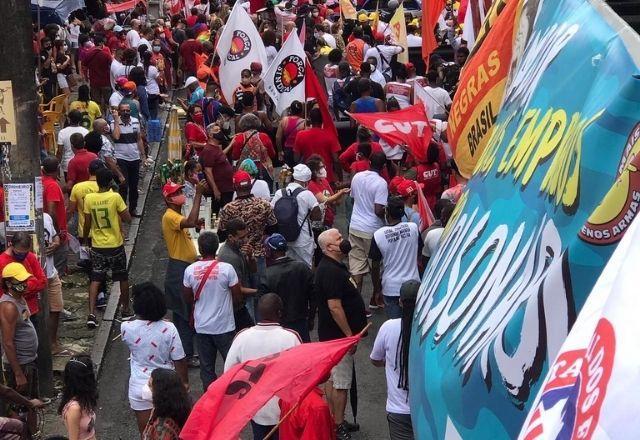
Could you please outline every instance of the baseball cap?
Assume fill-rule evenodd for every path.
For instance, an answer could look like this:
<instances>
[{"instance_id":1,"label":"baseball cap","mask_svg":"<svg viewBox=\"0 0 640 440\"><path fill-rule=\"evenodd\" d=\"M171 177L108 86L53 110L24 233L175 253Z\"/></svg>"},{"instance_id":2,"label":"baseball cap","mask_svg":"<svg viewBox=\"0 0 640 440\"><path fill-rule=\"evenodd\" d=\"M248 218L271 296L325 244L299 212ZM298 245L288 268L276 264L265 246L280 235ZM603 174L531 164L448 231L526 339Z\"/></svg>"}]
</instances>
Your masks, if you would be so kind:
<instances>
[{"instance_id":1,"label":"baseball cap","mask_svg":"<svg viewBox=\"0 0 640 440\"><path fill-rule=\"evenodd\" d=\"M184 87L186 88L195 83L198 83L198 79L196 77L192 76L189 76L185 81Z\"/></svg>"},{"instance_id":2,"label":"baseball cap","mask_svg":"<svg viewBox=\"0 0 640 440\"><path fill-rule=\"evenodd\" d=\"M114 32L118 33L123 31L125 29L119 25L115 25L113 29Z\"/></svg>"},{"instance_id":3,"label":"baseball cap","mask_svg":"<svg viewBox=\"0 0 640 440\"><path fill-rule=\"evenodd\" d=\"M311 178L312 174L311 171L306 165L302 164L297 164L293 169L293 179L302 182L307 182L312 179Z\"/></svg>"},{"instance_id":4,"label":"baseball cap","mask_svg":"<svg viewBox=\"0 0 640 440\"><path fill-rule=\"evenodd\" d=\"M368 22L369 20L369 18L367 14L365 13L359 13L357 17L358 22L363 23Z\"/></svg>"},{"instance_id":5,"label":"baseball cap","mask_svg":"<svg viewBox=\"0 0 640 440\"><path fill-rule=\"evenodd\" d=\"M7 278L5 279L13 278L21 282L27 280L32 276L21 263L14 262L7 264L4 268L2 272L2 278Z\"/></svg>"},{"instance_id":6,"label":"baseball cap","mask_svg":"<svg viewBox=\"0 0 640 440\"><path fill-rule=\"evenodd\" d=\"M163 187L162 189L162 193L164 198L167 198L171 196L183 188L184 185L181 185L173 182L169 180Z\"/></svg>"},{"instance_id":7,"label":"baseball cap","mask_svg":"<svg viewBox=\"0 0 640 440\"><path fill-rule=\"evenodd\" d=\"M287 243L286 239L282 235L278 233L274 233L265 240L266 245L271 249L277 251L287 251Z\"/></svg>"},{"instance_id":8,"label":"baseball cap","mask_svg":"<svg viewBox=\"0 0 640 440\"><path fill-rule=\"evenodd\" d=\"M116 79L116 83L119 87L123 87L128 81L128 78L125 76L121 76Z\"/></svg>"},{"instance_id":9,"label":"baseball cap","mask_svg":"<svg viewBox=\"0 0 640 440\"><path fill-rule=\"evenodd\" d=\"M233 176L233 181L234 187L241 188L252 185L251 184L251 177L249 173L243 170L240 170L235 172Z\"/></svg>"},{"instance_id":10,"label":"baseball cap","mask_svg":"<svg viewBox=\"0 0 640 440\"><path fill-rule=\"evenodd\" d=\"M414 70L415 68L414 64L411 62L407 62L405 65L406 69L409 70Z\"/></svg>"},{"instance_id":11,"label":"baseball cap","mask_svg":"<svg viewBox=\"0 0 640 440\"><path fill-rule=\"evenodd\" d=\"M136 83L132 81L128 81L121 87L125 90L132 92L136 90Z\"/></svg>"},{"instance_id":12,"label":"baseball cap","mask_svg":"<svg viewBox=\"0 0 640 440\"><path fill-rule=\"evenodd\" d=\"M416 301L421 284L419 281L414 280L410 280L405 282L401 285L400 292L400 297L401 301L407 300L412 301Z\"/></svg>"},{"instance_id":13,"label":"baseball cap","mask_svg":"<svg viewBox=\"0 0 640 440\"><path fill-rule=\"evenodd\" d=\"M389 192L393 194L397 194L398 192L398 186L405 180L404 177L400 176L396 176L391 179L391 180L388 186Z\"/></svg>"},{"instance_id":14,"label":"baseball cap","mask_svg":"<svg viewBox=\"0 0 640 440\"><path fill-rule=\"evenodd\" d=\"M397 192L399 196L405 198L411 196L416 193L420 186L417 182L410 180L405 180L399 184L397 188Z\"/></svg>"}]
</instances>

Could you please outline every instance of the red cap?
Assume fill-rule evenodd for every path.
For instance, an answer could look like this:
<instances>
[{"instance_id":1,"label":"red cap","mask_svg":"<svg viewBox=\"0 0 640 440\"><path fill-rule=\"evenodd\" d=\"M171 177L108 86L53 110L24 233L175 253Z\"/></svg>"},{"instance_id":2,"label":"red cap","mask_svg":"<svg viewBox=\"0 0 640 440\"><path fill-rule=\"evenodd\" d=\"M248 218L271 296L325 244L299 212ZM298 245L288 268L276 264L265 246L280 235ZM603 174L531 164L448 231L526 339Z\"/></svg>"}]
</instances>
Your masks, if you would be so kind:
<instances>
[{"instance_id":1,"label":"red cap","mask_svg":"<svg viewBox=\"0 0 640 440\"><path fill-rule=\"evenodd\" d=\"M162 190L163 197L167 198L171 196L183 188L184 185L181 185L173 182L169 180L163 187Z\"/></svg>"},{"instance_id":2,"label":"red cap","mask_svg":"<svg viewBox=\"0 0 640 440\"><path fill-rule=\"evenodd\" d=\"M398 186L403 182L405 181L405 178L401 176L394 176L396 177L392 178L388 186L389 192L393 194L397 194L398 190Z\"/></svg>"},{"instance_id":3,"label":"red cap","mask_svg":"<svg viewBox=\"0 0 640 440\"><path fill-rule=\"evenodd\" d=\"M125 83L129 82L128 81L128 78L125 76L121 76L116 79L116 83L119 87L123 87Z\"/></svg>"},{"instance_id":4,"label":"red cap","mask_svg":"<svg viewBox=\"0 0 640 440\"><path fill-rule=\"evenodd\" d=\"M233 182L235 187L240 188L251 185L251 178L250 174L243 170L238 170L233 176Z\"/></svg>"},{"instance_id":5,"label":"red cap","mask_svg":"<svg viewBox=\"0 0 640 440\"><path fill-rule=\"evenodd\" d=\"M419 184L417 182L410 180L405 180L397 186L397 190L400 197L404 198L409 197L413 195L417 192L419 188Z\"/></svg>"}]
</instances>

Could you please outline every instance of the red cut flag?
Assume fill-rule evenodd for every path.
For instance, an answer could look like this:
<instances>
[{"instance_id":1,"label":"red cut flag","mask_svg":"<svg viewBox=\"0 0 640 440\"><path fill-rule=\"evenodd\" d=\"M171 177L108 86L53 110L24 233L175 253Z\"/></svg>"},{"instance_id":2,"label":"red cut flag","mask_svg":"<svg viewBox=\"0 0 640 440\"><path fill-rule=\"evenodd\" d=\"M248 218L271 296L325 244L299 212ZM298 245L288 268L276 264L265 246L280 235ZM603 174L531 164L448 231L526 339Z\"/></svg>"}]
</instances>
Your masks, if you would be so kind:
<instances>
[{"instance_id":1,"label":"red cut flag","mask_svg":"<svg viewBox=\"0 0 640 440\"><path fill-rule=\"evenodd\" d=\"M324 342L302 344L282 352L236 365L211 384L204 395L197 402L180 434L180 440L236 440L245 426L273 395L288 402L297 402L302 399L319 383L327 377L331 370L360 339L360 335Z\"/></svg>"},{"instance_id":2,"label":"red cut flag","mask_svg":"<svg viewBox=\"0 0 640 440\"><path fill-rule=\"evenodd\" d=\"M434 29L445 6L445 0L423 0L422 5L422 57L427 67L429 66L429 56L437 47L437 43L434 32Z\"/></svg>"},{"instance_id":3,"label":"red cut flag","mask_svg":"<svg viewBox=\"0 0 640 440\"><path fill-rule=\"evenodd\" d=\"M329 128L335 135L336 139L338 139L338 133L329 110L326 92L319 82L312 67L307 58L306 63L306 74L305 89L306 99L314 98L316 101L322 114L323 120L323 128Z\"/></svg>"},{"instance_id":4,"label":"red cut flag","mask_svg":"<svg viewBox=\"0 0 640 440\"><path fill-rule=\"evenodd\" d=\"M416 104L398 111L392 112L360 113L347 113L360 124L372 130L391 145L406 145L409 151L418 162L422 162L426 160L426 152L433 135L433 131L429 122L423 105Z\"/></svg>"},{"instance_id":5,"label":"red cut flag","mask_svg":"<svg viewBox=\"0 0 640 440\"><path fill-rule=\"evenodd\" d=\"M105 6L107 13L111 13L120 12L132 9L134 9L139 2L142 1L146 6L147 0L130 0L120 3L106 3Z\"/></svg>"}]
</instances>

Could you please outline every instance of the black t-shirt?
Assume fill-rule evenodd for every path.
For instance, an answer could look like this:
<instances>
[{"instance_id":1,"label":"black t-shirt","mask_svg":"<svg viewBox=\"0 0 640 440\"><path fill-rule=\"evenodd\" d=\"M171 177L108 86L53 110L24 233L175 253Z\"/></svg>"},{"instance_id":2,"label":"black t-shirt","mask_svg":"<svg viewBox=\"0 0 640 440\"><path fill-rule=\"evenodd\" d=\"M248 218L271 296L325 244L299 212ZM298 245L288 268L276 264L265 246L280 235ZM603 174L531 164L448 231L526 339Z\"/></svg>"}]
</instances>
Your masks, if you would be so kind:
<instances>
[{"instance_id":1,"label":"black t-shirt","mask_svg":"<svg viewBox=\"0 0 640 440\"><path fill-rule=\"evenodd\" d=\"M318 334L320 342L345 337L343 332L334 320L328 307L327 301L331 299L340 299L351 331L355 334L359 332L366 326L367 322L364 302L346 266L324 255L316 269L315 282L318 306Z\"/></svg>"},{"instance_id":2,"label":"black t-shirt","mask_svg":"<svg viewBox=\"0 0 640 440\"><path fill-rule=\"evenodd\" d=\"M344 87L345 92L349 94L354 101L360 97L360 93L358 90L358 83L361 78L360 75L356 77L352 78L350 82ZM383 87L378 83L370 79L371 89L371 96L378 99L385 101L386 98Z\"/></svg>"}]
</instances>

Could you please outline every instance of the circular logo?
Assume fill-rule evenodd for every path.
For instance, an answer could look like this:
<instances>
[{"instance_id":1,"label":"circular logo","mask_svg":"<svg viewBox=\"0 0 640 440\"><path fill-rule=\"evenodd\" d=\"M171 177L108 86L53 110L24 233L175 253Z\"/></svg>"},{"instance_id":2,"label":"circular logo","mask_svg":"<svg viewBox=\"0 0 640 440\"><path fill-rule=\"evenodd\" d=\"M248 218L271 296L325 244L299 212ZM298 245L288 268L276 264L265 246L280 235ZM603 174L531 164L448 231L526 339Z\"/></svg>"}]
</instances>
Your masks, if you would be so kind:
<instances>
[{"instance_id":1,"label":"circular logo","mask_svg":"<svg viewBox=\"0 0 640 440\"><path fill-rule=\"evenodd\" d=\"M303 59L296 55L290 55L281 61L281 62L276 69L274 77L274 84L278 92L282 93L286 93L292 90L303 81L305 73L305 63Z\"/></svg>"},{"instance_id":2,"label":"circular logo","mask_svg":"<svg viewBox=\"0 0 640 440\"><path fill-rule=\"evenodd\" d=\"M232 37L231 44L228 55L227 56L227 60L232 61L236 61L241 59L245 57L250 51L252 47L251 41L249 37L244 31L240 30L235 30Z\"/></svg>"}]
</instances>

